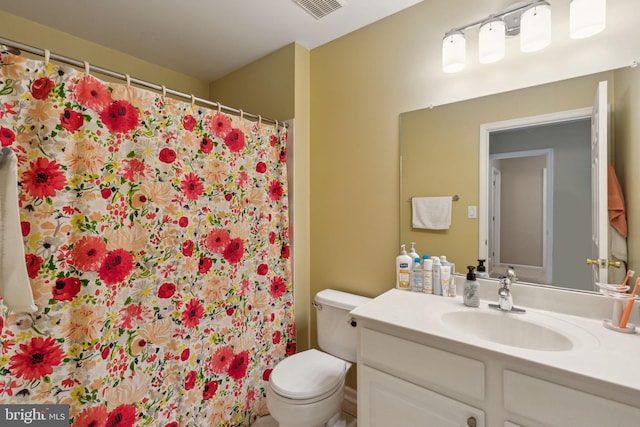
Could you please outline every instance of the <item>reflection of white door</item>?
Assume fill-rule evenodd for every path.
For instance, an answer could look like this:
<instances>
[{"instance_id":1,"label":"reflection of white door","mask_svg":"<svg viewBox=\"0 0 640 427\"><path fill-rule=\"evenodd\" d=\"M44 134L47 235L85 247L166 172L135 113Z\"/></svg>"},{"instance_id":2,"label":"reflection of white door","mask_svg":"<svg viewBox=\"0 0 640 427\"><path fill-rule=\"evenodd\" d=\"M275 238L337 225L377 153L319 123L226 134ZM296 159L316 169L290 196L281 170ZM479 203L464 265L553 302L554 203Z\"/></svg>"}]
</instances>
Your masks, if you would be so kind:
<instances>
[{"instance_id":1,"label":"reflection of white door","mask_svg":"<svg viewBox=\"0 0 640 427\"><path fill-rule=\"evenodd\" d=\"M603 81L598 84L592 116L592 142L591 147L592 169L592 213L592 258L599 261L598 266L593 268L594 282L607 283L608 277L608 217L607 194L607 159L608 136L607 81Z\"/></svg>"},{"instance_id":2,"label":"reflection of white door","mask_svg":"<svg viewBox=\"0 0 640 427\"><path fill-rule=\"evenodd\" d=\"M489 199L489 215L490 219L489 224L490 231L489 248L489 256L487 260L487 271L492 272L495 268L494 263L496 259L500 261L500 245L495 242L500 242L501 220L500 216L501 212L500 208L501 200L501 173L499 169L494 166L491 169L491 183Z\"/></svg>"}]
</instances>

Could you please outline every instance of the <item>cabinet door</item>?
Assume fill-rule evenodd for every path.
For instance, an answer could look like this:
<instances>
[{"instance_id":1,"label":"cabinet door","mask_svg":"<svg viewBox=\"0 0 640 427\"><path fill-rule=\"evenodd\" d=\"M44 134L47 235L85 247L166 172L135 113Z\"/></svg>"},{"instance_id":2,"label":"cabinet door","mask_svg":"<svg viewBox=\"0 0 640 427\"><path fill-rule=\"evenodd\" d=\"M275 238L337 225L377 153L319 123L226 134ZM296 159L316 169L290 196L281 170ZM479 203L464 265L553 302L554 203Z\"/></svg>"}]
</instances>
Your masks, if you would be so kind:
<instances>
[{"instance_id":1,"label":"cabinet door","mask_svg":"<svg viewBox=\"0 0 640 427\"><path fill-rule=\"evenodd\" d=\"M387 427L392 426L415 427L454 427L469 426L484 427L484 412L480 410L416 385L384 373L366 366L360 366L358 372L358 427Z\"/></svg>"}]
</instances>

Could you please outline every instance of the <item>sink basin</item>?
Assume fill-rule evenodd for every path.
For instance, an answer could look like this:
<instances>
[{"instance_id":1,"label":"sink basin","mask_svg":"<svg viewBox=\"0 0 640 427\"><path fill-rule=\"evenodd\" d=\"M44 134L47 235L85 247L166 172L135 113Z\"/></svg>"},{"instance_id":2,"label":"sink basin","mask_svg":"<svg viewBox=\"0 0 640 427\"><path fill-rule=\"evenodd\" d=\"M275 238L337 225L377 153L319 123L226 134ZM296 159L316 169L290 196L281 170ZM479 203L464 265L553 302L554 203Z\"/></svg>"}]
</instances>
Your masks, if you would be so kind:
<instances>
[{"instance_id":1,"label":"sink basin","mask_svg":"<svg viewBox=\"0 0 640 427\"><path fill-rule=\"evenodd\" d=\"M520 315L500 312L470 311L452 311L442 314L442 320L445 325L454 328L458 331L485 340L504 345L526 349L544 351L567 351L572 349L574 345L571 339L564 334L558 332L545 325L524 319L528 314Z\"/></svg>"}]
</instances>

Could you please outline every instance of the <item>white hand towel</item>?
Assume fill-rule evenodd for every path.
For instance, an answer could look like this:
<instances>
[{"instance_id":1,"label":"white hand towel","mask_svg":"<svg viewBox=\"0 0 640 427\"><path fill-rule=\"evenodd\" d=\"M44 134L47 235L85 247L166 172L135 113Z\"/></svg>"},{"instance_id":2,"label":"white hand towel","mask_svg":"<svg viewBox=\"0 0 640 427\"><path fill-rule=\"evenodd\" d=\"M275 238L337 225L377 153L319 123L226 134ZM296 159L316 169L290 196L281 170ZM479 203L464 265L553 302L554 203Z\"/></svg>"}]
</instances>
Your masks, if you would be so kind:
<instances>
[{"instance_id":1,"label":"white hand towel","mask_svg":"<svg viewBox=\"0 0 640 427\"><path fill-rule=\"evenodd\" d=\"M452 197L448 196L444 197L416 197L412 198L412 222L413 228L429 229L436 230L442 230L449 229L451 225L451 219Z\"/></svg>"},{"instance_id":2,"label":"white hand towel","mask_svg":"<svg viewBox=\"0 0 640 427\"><path fill-rule=\"evenodd\" d=\"M37 311L37 306L35 305L26 267L19 214L17 187L17 158L11 149L3 148L0 154L0 262L1 269L0 274L0 294L6 307L15 312L22 312L33 313Z\"/></svg>"}]
</instances>

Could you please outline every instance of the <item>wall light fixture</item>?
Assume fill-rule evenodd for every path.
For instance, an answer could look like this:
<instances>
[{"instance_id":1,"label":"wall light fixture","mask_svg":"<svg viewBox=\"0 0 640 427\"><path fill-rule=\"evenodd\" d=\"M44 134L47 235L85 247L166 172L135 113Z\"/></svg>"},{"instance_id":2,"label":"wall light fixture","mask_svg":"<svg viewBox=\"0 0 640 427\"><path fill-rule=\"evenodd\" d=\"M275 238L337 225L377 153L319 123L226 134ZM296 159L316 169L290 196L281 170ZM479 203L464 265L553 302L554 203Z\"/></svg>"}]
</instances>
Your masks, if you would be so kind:
<instances>
[{"instance_id":1,"label":"wall light fixture","mask_svg":"<svg viewBox=\"0 0 640 427\"><path fill-rule=\"evenodd\" d=\"M447 73L454 73L462 70L466 63L466 44L465 31L479 25L478 50L480 63L489 63L498 61L505 56L505 38L520 35L520 51L525 52L532 52L543 49L551 43L551 7L549 2L545 0L534 0L525 2L517 2L505 11L461 27L453 29L445 34L442 47L442 61L443 71ZM589 37L605 29L606 13L606 0L571 0L570 7L570 36L575 39Z\"/></svg>"}]
</instances>

